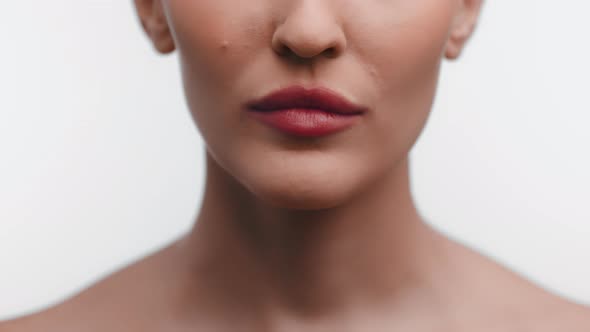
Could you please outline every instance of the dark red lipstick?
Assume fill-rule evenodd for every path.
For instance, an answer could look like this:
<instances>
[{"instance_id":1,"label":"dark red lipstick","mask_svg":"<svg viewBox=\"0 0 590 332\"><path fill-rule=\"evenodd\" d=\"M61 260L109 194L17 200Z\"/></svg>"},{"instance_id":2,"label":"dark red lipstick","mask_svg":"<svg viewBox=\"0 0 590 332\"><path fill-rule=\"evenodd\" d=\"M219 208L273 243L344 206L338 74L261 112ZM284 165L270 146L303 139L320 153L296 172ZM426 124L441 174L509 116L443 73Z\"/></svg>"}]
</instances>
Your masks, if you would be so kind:
<instances>
[{"instance_id":1,"label":"dark red lipstick","mask_svg":"<svg viewBox=\"0 0 590 332\"><path fill-rule=\"evenodd\" d=\"M276 91L264 97L246 104L246 108L250 115L264 124L288 134L307 137L318 137L345 130L354 124L366 110L365 108L354 104L336 93L326 88L317 88L307 89L301 86L294 86Z\"/></svg>"}]
</instances>

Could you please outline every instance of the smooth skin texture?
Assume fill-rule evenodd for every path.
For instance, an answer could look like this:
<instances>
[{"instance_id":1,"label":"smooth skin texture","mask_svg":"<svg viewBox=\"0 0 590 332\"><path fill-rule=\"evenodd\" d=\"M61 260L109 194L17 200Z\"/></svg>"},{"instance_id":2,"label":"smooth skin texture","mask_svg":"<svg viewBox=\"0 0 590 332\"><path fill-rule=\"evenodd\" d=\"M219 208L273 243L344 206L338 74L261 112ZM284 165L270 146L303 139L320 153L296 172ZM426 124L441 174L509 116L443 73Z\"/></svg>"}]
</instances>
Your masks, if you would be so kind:
<instances>
[{"instance_id":1,"label":"smooth skin texture","mask_svg":"<svg viewBox=\"0 0 590 332\"><path fill-rule=\"evenodd\" d=\"M155 49L162 54L178 51L186 96L193 119L207 146L205 195L192 231L173 243L102 280L48 310L0 324L0 332L58 331L63 332L118 331L319 331L590 331L590 310L548 292L429 227L415 207L410 188L408 154L427 121L434 100L441 61L458 59L475 28L484 0L135 0L138 16ZM283 135L245 116L242 104L278 88L295 84L308 87L325 86L370 109L358 124L345 131L323 138L303 139Z\"/></svg>"}]
</instances>

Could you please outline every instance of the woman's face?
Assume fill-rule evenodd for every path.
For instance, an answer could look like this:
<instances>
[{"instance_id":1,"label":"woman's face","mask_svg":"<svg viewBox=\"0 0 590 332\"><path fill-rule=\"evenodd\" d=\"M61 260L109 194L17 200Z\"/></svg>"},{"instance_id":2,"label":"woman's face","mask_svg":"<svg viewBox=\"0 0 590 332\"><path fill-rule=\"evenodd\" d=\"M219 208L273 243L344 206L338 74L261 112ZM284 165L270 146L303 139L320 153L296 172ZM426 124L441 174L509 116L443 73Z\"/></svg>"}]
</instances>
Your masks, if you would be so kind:
<instances>
[{"instance_id":1,"label":"woman's face","mask_svg":"<svg viewBox=\"0 0 590 332\"><path fill-rule=\"evenodd\" d=\"M434 99L440 65L443 58L456 58L474 25L482 1L475 0L137 0L136 4L145 27L159 51L166 53L175 49L179 52L185 93L191 113L212 158L233 177L259 198L281 207L312 209L332 207L351 198L386 176L405 158L423 129ZM321 137L299 137L280 132L253 119L244 108L245 103L280 88L293 85L330 88L355 103L366 107L366 111L349 129Z\"/></svg>"}]
</instances>

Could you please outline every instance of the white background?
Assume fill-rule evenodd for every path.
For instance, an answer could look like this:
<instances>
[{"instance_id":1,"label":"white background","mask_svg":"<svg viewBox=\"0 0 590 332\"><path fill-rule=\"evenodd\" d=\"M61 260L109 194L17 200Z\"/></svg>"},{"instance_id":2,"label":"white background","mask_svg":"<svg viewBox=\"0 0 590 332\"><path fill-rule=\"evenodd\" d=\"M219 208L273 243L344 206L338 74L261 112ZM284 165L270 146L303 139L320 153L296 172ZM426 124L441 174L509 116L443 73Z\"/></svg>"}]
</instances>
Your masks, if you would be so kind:
<instances>
[{"instance_id":1,"label":"white background","mask_svg":"<svg viewBox=\"0 0 590 332\"><path fill-rule=\"evenodd\" d=\"M184 102L176 56L157 56L142 34L130 1L112 0L3 1L0 18L0 320L41 310L84 288L109 273L165 245L189 229L199 207L203 183L203 144ZM588 2L579 0L537 1L487 0L477 32L458 62L445 62L432 115L412 154L412 179L415 196L421 212L434 226L552 291L581 303L590 304L590 103L588 96L590 65Z\"/></svg>"}]
</instances>

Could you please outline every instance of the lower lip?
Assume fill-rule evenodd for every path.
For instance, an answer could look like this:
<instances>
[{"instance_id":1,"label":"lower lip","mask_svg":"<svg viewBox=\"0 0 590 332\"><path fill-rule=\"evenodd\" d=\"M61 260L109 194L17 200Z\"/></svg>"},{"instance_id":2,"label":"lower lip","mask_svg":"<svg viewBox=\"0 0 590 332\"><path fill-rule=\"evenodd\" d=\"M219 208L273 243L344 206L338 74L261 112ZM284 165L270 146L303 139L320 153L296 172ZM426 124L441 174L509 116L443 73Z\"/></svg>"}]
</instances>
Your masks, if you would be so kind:
<instances>
[{"instance_id":1,"label":"lower lip","mask_svg":"<svg viewBox=\"0 0 590 332\"><path fill-rule=\"evenodd\" d=\"M250 110L248 113L255 119L284 133L296 136L307 137L320 137L342 131L352 126L360 117L361 113L351 114L345 114L333 113L315 109L285 109L287 110L265 111L256 111Z\"/></svg>"}]
</instances>

